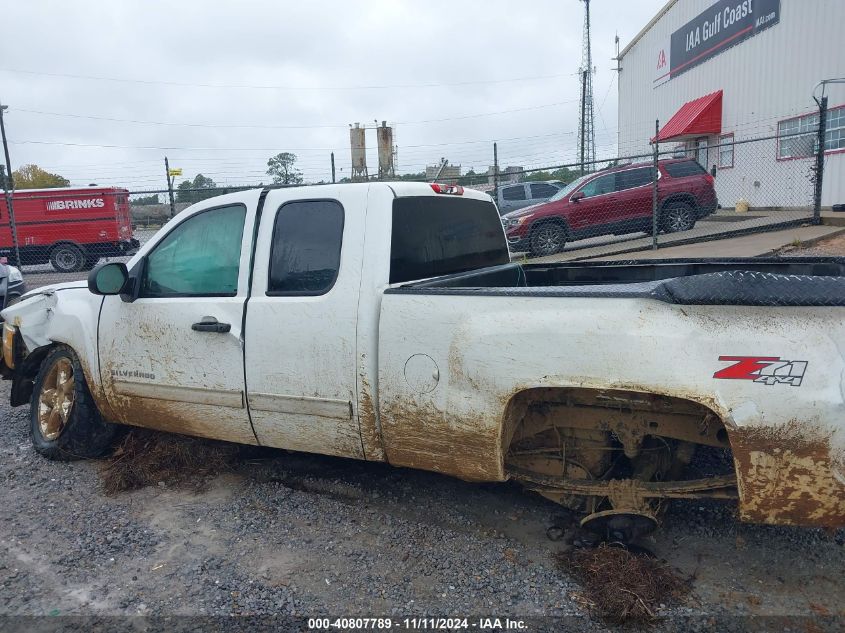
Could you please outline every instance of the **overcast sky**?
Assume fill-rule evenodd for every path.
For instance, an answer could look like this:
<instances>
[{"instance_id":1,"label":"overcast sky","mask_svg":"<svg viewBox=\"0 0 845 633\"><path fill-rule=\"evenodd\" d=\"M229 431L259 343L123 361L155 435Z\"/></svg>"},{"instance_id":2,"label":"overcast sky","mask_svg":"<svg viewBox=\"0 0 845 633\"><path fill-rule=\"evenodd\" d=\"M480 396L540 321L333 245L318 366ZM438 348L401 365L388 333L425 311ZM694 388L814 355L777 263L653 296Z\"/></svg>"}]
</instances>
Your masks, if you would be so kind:
<instances>
[{"instance_id":1,"label":"overcast sky","mask_svg":"<svg viewBox=\"0 0 845 633\"><path fill-rule=\"evenodd\" d=\"M445 157L452 163L482 171L492 163L492 141L498 141L500 164L536 167L574 161L584 5L578 0L399 2L270 1L212 2L196 0L93 2L31 0L4 4L0 59L0 100L9 105L6 121L13 168L30 162L66 176L75 184L99 183L147 190L164 186L164 155L189 178L200 171L222 184L267 182L266 158L281 151L292 151L307 180L330 179L330 151L335 152L339 178L350 173L349 123L387 120L395 125L399 172L417 172ZM614 154L616 144L615 34L624 46L664 4L664 0L592 0L596 144L599 156ZM374 132L367 136L370 172L376 169Z\"/></svg>"}]
</instances>

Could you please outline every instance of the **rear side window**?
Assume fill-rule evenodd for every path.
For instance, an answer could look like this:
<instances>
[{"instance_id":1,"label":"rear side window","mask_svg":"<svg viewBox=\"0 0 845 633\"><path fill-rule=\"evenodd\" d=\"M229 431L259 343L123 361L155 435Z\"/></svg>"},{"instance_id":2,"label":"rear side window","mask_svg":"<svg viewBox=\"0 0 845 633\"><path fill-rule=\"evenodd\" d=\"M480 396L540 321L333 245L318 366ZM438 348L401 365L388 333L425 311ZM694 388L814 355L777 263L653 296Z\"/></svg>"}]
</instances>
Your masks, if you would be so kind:
<instances>
[{"instance_id":1,"label":"rear side window","mask_svg":"<svg viewBox=\"0 0 845 633\"><path fill-rule=\"evenodd\" d=\"M390 283L397 283L468 271L480 268L508 263L510 258L499 214L492 202L462 198L425 196L398 198L393 202Z\"/></svg>"},{"instance_id":2,"label":"rear side window","mask_svg":"<svg viewBox=\"0 0 845 633\"><path fill-rule=\"evenodd\" d=\"M544 199L553 196L558 190L558 188L545 183L530 184L531 197Z\"/></svg>"},{"instance_id":3,"label":"rear side window","mask_svg":"<svg viewBox=\"0 0 845 633\"><path fill-rule=\"evenodd\" d=\"M525 189L523 185L517 186L504 188L502 194L503 200L509 201L513 201L526 200Z\"/></svg>"},{"instance_id":4,"label":"rear side window","mask_svg":"<svg viewBox=\"0 0 845 633\"><path fill-rule=\"evenodd\" d=\"M616 190L620 191L637 187L652 183L654 171L652 167L640 168L618 172L616 175Z\"/></svg>"},{"instance_id":5,"label":"rear side window","mask_svg":"<svg viewBox=\"0 0 845 633\"><path fill-rule=\"evenodd\" d=\"M672 177L678 178L704 174L707 173L705 169L695 161L690 160L674 163L667 163L663 165L666 172Z\"/></svg>"},{"instance_id":6,"label":"rear side window","mask_svg":"<svg viewBox=\"0 0 845 633\"><path fill-rule=\"evenodd\" d=\"M339 202L332 200L288 202L279 208L275 219L271 249L267 295L280 296L321 295L329 291L335 282L339 269L344 221L344 211Z\"/></svg>"}]
</instances>

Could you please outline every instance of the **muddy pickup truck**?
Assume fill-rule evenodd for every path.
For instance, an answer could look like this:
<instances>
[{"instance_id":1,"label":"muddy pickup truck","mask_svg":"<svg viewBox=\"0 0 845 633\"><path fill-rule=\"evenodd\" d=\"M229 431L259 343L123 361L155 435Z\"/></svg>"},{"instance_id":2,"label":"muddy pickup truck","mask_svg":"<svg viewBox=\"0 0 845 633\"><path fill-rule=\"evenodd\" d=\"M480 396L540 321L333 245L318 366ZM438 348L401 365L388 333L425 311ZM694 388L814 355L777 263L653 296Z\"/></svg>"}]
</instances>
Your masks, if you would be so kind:
<instances>
[{"instance_id":1,"label":"muddy pickup truck","mask_svg":"<svg viewBox=\"0 0 845 633\"><path fill-rule=\"evenodd\" d=\"M535 265L511 261L498 211L488 195L455 186L419 183L371 183L246 191L206 200L179 213L127 263L103 263L83 282L42 287L4 311L2 373L12 380L11 405L30 404L32 438L37 451L53 460L95 456L107 451L120 424L237 442L377 461L485 482L511 480L583 514L584 527L626 538L654 528L671 498L736 498L743 521L834 527L845 523L845 259L688 260Z\"/></svg>"}]
</instances>

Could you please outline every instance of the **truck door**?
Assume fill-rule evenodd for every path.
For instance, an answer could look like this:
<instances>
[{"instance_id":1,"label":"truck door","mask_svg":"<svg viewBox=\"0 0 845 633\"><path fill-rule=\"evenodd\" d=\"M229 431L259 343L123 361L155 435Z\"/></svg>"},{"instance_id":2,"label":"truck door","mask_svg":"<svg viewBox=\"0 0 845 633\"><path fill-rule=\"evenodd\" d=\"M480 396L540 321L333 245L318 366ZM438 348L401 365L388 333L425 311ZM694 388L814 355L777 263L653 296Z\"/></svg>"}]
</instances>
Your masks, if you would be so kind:
<instances>
[{"instance_id":1,"label":"truck door","mask_svg":"<svg viewBox=\"0 0 845 633\"><path fill-rule=\"evenodd\" d=\"M268 193L258 231L251 296L247 307L245 337L245 357L248 403L255 432L261 444L295 450L360 458L364 456L358 422L356 376L356 326L361 277L367 187L346 187L332 190L332 195L322 199L297 199L296 189L275 190Z\"/></svg>"},{"instance_id":2,"label":"truck door","mask_svg":"<svg viewBox=\"0 0 845 633\"><path fill-rule=\"evenodd\" d=\"M109 402L121 423L245 443L256 443L246 407L241 339L242 322L249 275L249 259L258 192L242 195L243 200L253 197L249 208L243 202L211 204L192 213L162 236L137 265L144 264L139 298L129 304L117 296L105 296L101 313L98 337L102 379Z\"/></svg>"}]
</instances>

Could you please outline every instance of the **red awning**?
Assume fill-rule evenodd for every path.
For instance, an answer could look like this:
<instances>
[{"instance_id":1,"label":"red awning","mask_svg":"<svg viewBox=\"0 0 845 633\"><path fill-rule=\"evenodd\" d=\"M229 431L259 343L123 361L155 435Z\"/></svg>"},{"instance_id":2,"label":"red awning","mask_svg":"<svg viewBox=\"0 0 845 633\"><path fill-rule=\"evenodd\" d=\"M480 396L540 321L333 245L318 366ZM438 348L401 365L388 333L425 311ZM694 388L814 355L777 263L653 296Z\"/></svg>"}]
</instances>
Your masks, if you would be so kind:
<instances>
[{"instance_id":1,"label":"red awning","mask_svg":"<svg viewBox=\"0 0 845 633\"><path fill-rule=\"evenodd\" d=\"M723 91L719 90L684 104L660 130L658 136L658 142L701 136L721 134L722 100ZM652 144L655 139L651 138Z\"/></svg>"}]
</instances>

